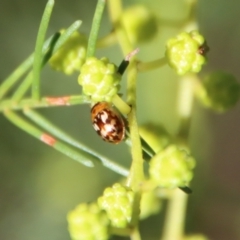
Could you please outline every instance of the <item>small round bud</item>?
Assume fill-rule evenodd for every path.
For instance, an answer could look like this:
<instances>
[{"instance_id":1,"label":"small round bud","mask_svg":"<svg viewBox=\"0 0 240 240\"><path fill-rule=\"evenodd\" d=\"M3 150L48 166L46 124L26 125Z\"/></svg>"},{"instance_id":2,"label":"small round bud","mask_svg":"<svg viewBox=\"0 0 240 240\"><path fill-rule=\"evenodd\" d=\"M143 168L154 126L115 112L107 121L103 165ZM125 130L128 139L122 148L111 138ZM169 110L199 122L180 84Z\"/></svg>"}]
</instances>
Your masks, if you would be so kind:
<instances>
[{"instance_id":1,"label":"small round bud","mask_svg":"<svg viewBox=\"0 0 240 240\"><path fill-rule=\"evenodd\" d=\"M204 39L203 36L198 33L198 31L191 31L190 33L184 32L180 34L175 38L169 39L167 43L165 55L167 58L169 64L172 68L176 70L179 75L183 75L189 72L194 72L196 73L200 71L202 67L202 65L206 63L205 53L207 52L208 48Z\"/></svg>"},{"instance_id":2,"label":"small round bud","mask_svg":"<svg viewBox=\"0 0 240 240\"><path fill-rule=\"evenodd\" d=\"M83 93L86 95L90 96L93 102L111 102L113 96L117 94L120 88L121 75L118 73L117 68L114 64L110 63L107 58L98 59L94 57L89 57L86 61L81 68L81 73L78 78L79 85L82 85Z\"/></svg>"},{"instance_id":3,"label":"small round bud","mask_svg":"<svg viewBox=\"0 0 240 240\"><path fill-rule=\"evenodd\" d=\"M123 26L125 30L128 37L132 44L139 44L139 43L148 41L154 37L158 30L157 21L153 13L146 7L142 5L135 5L123 11L121 19L122 26Z\"/></svg>"},{"instance_id":4,"label":"small round bud","mask_svg":"<svg viewBox=\"0 0 240 240\"><path fill-rule=\"evenodd\" d=\"M229 109L235 105L239 99L240 97L240 85L234 76L228 73L218 71L210 74L203 79L202 84L198 90L197 95L199 99L203 105L214 110L218 112L223 112Z\"/></svg>"},{"instance_id":5,"label":"small round bud","mask_svg":"<svg viewBox=\"0 0 240 240\"><path fill-rule=\"evenodd\" d=\"M131 220L132 216L132 210L134 198L134 192L130 189L118 183L117 183L110 187L105 189L103 194L104 195L98 198L98 203L100 207L101 208L107 212L108 218L110 219L112 227L123 228L124 228L128 226Z\"/></svg>"},{"instance_id":6,"label":"small round bud","mask_svg":"<svg viewBox=\"0 0 240 240\"><path fill-rule=\"evenodd\" d=\"M73 211L69 212L67 218L69 226L69 230L72 240L107 240L109 237L109 220L105 212L100 209L96 203L88 204L82 203L84 204L79 204Z\"/></svg>"},{"instance_id":7,"label":"small round bud","mask_svg":"<svg viewBox=\"0 0 240 240\"><path fill-rule=\"evenodd\" d=\"M171 188L179 187L187 185L191 180L193 176L192 170L195 165L195 160L184 150L180 149L174 145L170 145L164 150L159 152L151 159L149 171L151 180L160 187Z\"/></svg>"},{"instance_id":8,"label":"small round bud","mask_svg":"<svg viewBox=\"0 0 240 240\"><path fill-rule=\"evenodd\" d=\"M53 54L49 61L50 66L55 70L60 71L68 75L72 74L75 71L80 71L80 69L85 60L86 56L87 40L86 36L76 31L75 31L63 45L59 48L57 52ZM62 30L61 33L62 34L65 30Z\"/></svg>"},{"instance_id":9,"label":"small round bud","mask_svg":"<svg viewBox=\"0 0 240 240\"><path fill-rule=\"evenodd\" d=\"M161 203L160 199L159 199L154 191L149 191L147 192L143 192L142 197L141 195L140 210L140 219L144 219L152 215L156 214L160 211L161 207Z\"/></svg>"}]
</instances>

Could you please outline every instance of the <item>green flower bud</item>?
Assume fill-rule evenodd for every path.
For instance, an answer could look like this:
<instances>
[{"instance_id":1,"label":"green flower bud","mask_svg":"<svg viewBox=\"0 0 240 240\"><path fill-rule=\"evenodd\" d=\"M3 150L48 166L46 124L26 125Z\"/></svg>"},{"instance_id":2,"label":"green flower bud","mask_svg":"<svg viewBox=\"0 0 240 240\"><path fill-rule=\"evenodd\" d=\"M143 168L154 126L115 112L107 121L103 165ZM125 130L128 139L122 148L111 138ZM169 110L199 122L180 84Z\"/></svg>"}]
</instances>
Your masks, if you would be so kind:
<instances>
[{"instance_id":1,"label":"green flower bud","mask_svg":"<svg viewBox=\"0 0 240 240\"><path fill-rule=\"evenodd\" d=\"M201 234L194 234L192 235L186 236L182 239L185 240L207 240L210 239L205 236Z\"/></svg>"},{"instance_id":2,"label":"green flower bud","mask_svg":"<svg viewBox=\"0 0 240 240\"><path fill-rule=\"evenodd\" d=\"M78 78L79 85L82 85L83 93L86 95L90 96L93 102L101 102L105 101L110 103L113 97L113 96L117 94L120 88L120 84L121 76L117 71L117 67L113 64L108 62L110 61L106 58L98 59L94 57L89 57L83 65L81 69L81 73Z\"/></svg>"},{"instance_id":3,"label":"green flower bud","mask_svg":"<svg viewBox=\"0 0 240 240\"><path fill-rule=\"evenodd\" d=\"M132 207L134 199L134 192L130 189L118 183L116 183L110 188L106 188L102 196L98 198L98 203L100 207L101 208L107 212L108 218L110 219L112 227L123 228L124 228L128 226L131 220L132 216Z\"/></svg>"},{"instance_id":4,"label":"green flower bud","mask_svg":"<svg viewBox=\"0 0 240 240\"><path fill-rule=\"evenodd\" d=\"M144 219L152 215L156 214L160 211L161 205L160 199L157 197L155 192L153 191L147 191L149 192L144 192L141 197L140 208L140 219Z\"/></svg>"},{"instance_id":5,"label":"green flower bud","mask_svg":"<svg viewBox=\"0 0 240 240\"><path fill-rule=\"evenodd\" d=\"M208 49L205 41L202 35L199 34L198 31L191 31L190 33L184 32L180 34L175 38L169 39L167 43L165 55L167 59L169 64L172 68L176 70L179 75L183 75L189 72L194 72L196 73L200 71L202 67L202 65L206 63L206 59L204 55Z\"/></svg>"},{"instance_id":6,"label":"green flower bud","mask_svg":"<svg viewBox=\"0 0 240 240\"><path fill-rule=\"evenodd\" d=\"M170 188L185 186L190 182L193 176L192 170L195 165L195 160L184 150L180 149L174 145L170 145L164 150L159 152L151 159L149 171L150 175L150 179L156 184L161 187Z\"/></svg>"},{"instance_id":7,"label":"green flower bud","mask_svg":"<svg viewBox=\"0 0 240 240\"><path fill-rule=\"evenodd\" d=\"M141 137L143 137L143 138L155 152L158 152L163 149L172 142L171 137L167 131L166 132L165 128L160 125L155 125L151 123L148 123L139 127L141 128L139 129Z\"/></svg>"},{"instance_id":8,"label":"green flower bud","mask_svg":"<svg viewBox=\"0 0 240 240\"><path fill-rule=\"evenodd\" d=\"M122 25L124 28L128 37L132 44L139 44L139 43L148 41L154 37L158 30L157 21L153 13L146 7L142 5L135 5L123 11L122 15L121 20Z\"/></svg>"},{"instance_id":9,"label":"green flower bud","mask_svg":"<svg viewBox=\"0 0 240 240\"><path fill-rule=\"evenodd\" d=\"M80 69L85 60L86 56L87 40L86 36L76 31L70 36L70 37L58 50L50 59L49 62L50 65L54 70L61 71L67 75L71 74L75 71L80 71ZM62 33L66 30L62 30L61 33Z\"/></svg>"},{"instance_id":10,"label":"green flower bud","mask_svg":"<svg viewBox=\"0 0 240 240\"><path fill-rule=\"evenodd\" d=\"M73 211L69 212L67 218L69 226L69 231L72 239L75 240L107 240L109 236L109 220L105 212L100 209L96 203L88 204L82 203L84 204L79 204Z\"/></svg>"},{"instance_id":11,"label":"green flower bud","mask_svg":"<svg viewBox=\"0 0 240 240\"><path fill-rule=\"evenodd\" d=\"M197 95L199 99L203 105L214 110L218 112L223 112L229 109L235 105L239 99L240 95L240 85L234 76L228 73L227 73L219 71L218 72L214 72L210 74L203 79L202 84L198 90Z\"/></svg>"}]
</instances>

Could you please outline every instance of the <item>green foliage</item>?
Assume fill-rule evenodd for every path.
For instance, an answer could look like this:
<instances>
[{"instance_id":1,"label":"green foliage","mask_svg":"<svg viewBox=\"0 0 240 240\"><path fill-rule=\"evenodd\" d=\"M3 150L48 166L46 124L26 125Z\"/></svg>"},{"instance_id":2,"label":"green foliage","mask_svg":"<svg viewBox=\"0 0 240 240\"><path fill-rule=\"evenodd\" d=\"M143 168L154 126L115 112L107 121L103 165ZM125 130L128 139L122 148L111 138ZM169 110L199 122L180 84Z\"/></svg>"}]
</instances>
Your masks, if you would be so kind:
<instances>
[{"instance_id":1,"label":"green foliage","mask_svg":"<svg viewBox=\"0 0 240 240\"><path fill-rule=\"evenodd\" d=\"M180 149L174 145L170 145L165 149L156 154L150 161L150 179L155 182L158 186L168 188L174 188L178 186L183 186L188 185L191 180L193 176L193 172L192 171L195 165L195 160L184 150Z\"/></svg>"},{"instance_id":2,"label":"green foliage","mask_svg":"<svg viewBox=\"0 0 240 240\"><path fill-rule=\"evenodd\" d=\"M198 33L198 31L191 31L190 33L184 32L180 34L175 38L169 39L166 46L166 52L165 54L168 60L169 65L174 69L176 70L179 75L183 75L189 72L193 72L196 73L200 71L202 67L202 65L206 63L206 60L204 56L200 52L199 54L199 50L203 45L205 41L203 36Z\"/></svg>"},{"instance_id":3,"label":"green foliage","mask_svg":"<svg viewBox=\"0 0 240 240\"><path fill-rule=\"evenodd\" d=\"M121 76L117 71L117 67L113 64L109 62L107 58L98 59L93 57L87 59L83 66L81 68L81 73L78 79L79 84L82 85L84 94L91 97L92 102L101 102L105 101L107 102L111 102L112 98L117 94L120 88L120 84Z\"/></svg>"},{"instance_id":4,"label":"green foliage","mask_svg":"<svg viewBox=\"0 0 240 240\"><path fill-rule=\"evenodd\" d=\"M98 198L98 203L100 207L100 208L105 210L110 220L113 227L122 228L126 228L130 223L132 218L133 208L132 208L134 200L134 192L130 189L118 183L115 183L111 188L109 187L105 189L103 194L102 196Z\"/></svg>"},{"instance_id":5,"label":"green foliage","mask_svg":"<svg viewBox=\"0 0 240 240\"><path fill-rule=\"evenodd\" d=\"M49 63L54 70L61 71L66 74L69 75L73 73L75 71L80 71L80 69L85 60L86 56L87 43L87 39L86 36L76 31L70 37L52 57L50 58ZM61 30L61 34L62 33L66 30Z\"/></svg>"},{"instance_id":6,"label":"green foliage","mask_svg":"<svg viewBox=\"0 0 240 240\"><path fill-rule=\"evenodd\" d=\"M128 236L133 240L140 240L139 221L159 212L162 208L161 199L169 200L166 222L163 229L162 240L185 239L207 239L202 235L184 236L185 207L187 200L186 193L192 192L188 187L193 177L193 169L196 164L195 158L189 154L190 148L188 141L193 100L195 91L204 105L219 112L223 112L234 106L239 99L240 87L234 76L221 72L212 73L202 80L196 75L206 62L206 53L208 49L205 39L198 31L197 26L195 1L185 1L186 7L189 12L186 19L171 24L180 28L180 33L177 37L171 38L166 42L166 51L164 56L157 50L159 57L149 62L145 62L135 58L138 51L134 45L141 43L147 43L151 46L150 40L158 33L160 18L145 6L137 4L123 10L121 0L98 0L89 37L77 32L82 22L77 21L64 31L60 31L52 35L48 40L44 41L54 2L49 0L43 15L36 42L35 52L16 69L3 83L0 87L0 109L6 118L15 125L42 142L71 158L88 167L97 167L99 162L105 167L125 177L124 184L116 183L111 187L106 188L102 196L98 198L97 203L88 204L82 203L68 213L69 232L73 240L105 240L110 238L112 234ZM105 101L119 109L122 127L126 133L124 141L129 146L131 154L131 165L128 169L102 155L71 136L33 109L38 108L87 104L91 107L94 103ZM155 124L150 122L139 128L137 120L137 78L141 71L148 71L162 67L168 63L180 76L178 106L179 128L173 136L159 123ZM80 85L78 95L63 96L57 97L42 96L40 89L41 71L48 62L54 69L69 75L76 71L81 71L77 80ZM118 43L124 55L123 63L128 67L126 76L127 82L123 95L126 99L118 95L122 82L118 67L105 57L96 58L96 50L99 45L107 48L113 43ZM107 3L113 31L98 41L98 35L104 10ZM110 134L116 126L116 122L109 112L105 111L100 117L102 125L96 127L106 129ZM156 101L162 101L156 87ZM197 28L188 32L190 25ZM13 85L18 82L19 86L16 90ZM14 112L20 110L24 116ZM153 106L155 112L159 111ZM12 90L13 94L7 95ZM30 87L32 91L29 97Z\"/></svg>"},{"instance_id":7,"label":"green foliage","mask_svg":"<svg viewBox=\"0 0 240 240\"><path fill-rule=\"evenodd\" d=\"M218 72L213 72L207 75L202 81L197 93L199 99L204 106L208 108L212 109L217 112L224 112L235 106L239 99L240 95L240 85L235 77L231 74L221 71L216 71Z\"/></svg>"},{"instance_id":8,"label":"green foliage","mask_svg":"<svg viewBox=\"0 0 240 240\"><path fill-rule=\"evenodd\" d=\"M68 213L68 218L67 216L69 227L69 231L73 240L107 240L109 236L109 221L105 212L101 211L97 204L93 203L92 204L88 204L82 203L84 204L79 204L74 210Z\"/></svg>"}]
</instances>

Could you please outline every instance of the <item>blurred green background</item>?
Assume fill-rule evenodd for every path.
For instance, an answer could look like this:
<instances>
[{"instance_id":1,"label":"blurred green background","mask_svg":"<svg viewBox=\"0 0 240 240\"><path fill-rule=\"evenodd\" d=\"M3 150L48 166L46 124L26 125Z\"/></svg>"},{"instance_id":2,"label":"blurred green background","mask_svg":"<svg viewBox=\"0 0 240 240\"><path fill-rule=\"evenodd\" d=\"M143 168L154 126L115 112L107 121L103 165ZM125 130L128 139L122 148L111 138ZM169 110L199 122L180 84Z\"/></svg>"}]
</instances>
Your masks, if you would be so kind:
<instances>
[{"instance_id":1,"label":"blurred green background","mask_svg":"<svg viewBox=\"0 0 240 240\"><path fill-rule=\"evenodd\" d=\"M103 189L119 179L118 175L100 166L91 169L85 167L48 147L15 127L0 114L0 240L65 240L70 239L67 230L66 214L80 202L93 201L102 193ZM198 162L192 187L195 193L190 196L186 224L186 233L200 232L206 234L211 240L235 240L240 239L240 121L240 103L233 109L222 115L214 113L205 109L196 101L194 107L190 137L191 147ZM204 67L202 74L215 70L221 69L231 72L239 79L240 73L240 2L233 0L201 0L198 5L197 14L201 33L205 36L210 47L208 66ZM0 82L5 78L33 51L38 27L46 1L28 0L0 0ZM175 73L167 67L147 73L139 73L138 88L138 119L140 124L146 122L163 123L170 132L174 134L178 126L178 118L176 108L178 82ZM104 142L98 137L91 126L90 119L89 106L62 107L38 110L52 121L76 138L112 159L128 167L131 159L127 147L123 144L115 146ZM84 20L81 30L88 35L96 3L96 0L56 0L48 32L48 36L62 28L67 27L77 19ZM50 96L80 94L80 88L76 81L77 75L67 77L46 67L42 74L42 91L44 95ZM144 1L158 16L169 19L182 19L186 14L186 9L183 0L163 0L137 1L123 1L125 6ZM179 30L161 26L157 37L147 45L140 45L139 59L147 61L161 57L164 53L164 43L170 36L174 36ZM141 228L144 239L152 240L159 239L163 222L164 212L141 222ZM97 50L97 56L106 56L118 65L123 57L118 46L113 46L106 50ZM101 28L100 36L107 34L111 29L106 10Z\"/></svg>"}]
</instances>

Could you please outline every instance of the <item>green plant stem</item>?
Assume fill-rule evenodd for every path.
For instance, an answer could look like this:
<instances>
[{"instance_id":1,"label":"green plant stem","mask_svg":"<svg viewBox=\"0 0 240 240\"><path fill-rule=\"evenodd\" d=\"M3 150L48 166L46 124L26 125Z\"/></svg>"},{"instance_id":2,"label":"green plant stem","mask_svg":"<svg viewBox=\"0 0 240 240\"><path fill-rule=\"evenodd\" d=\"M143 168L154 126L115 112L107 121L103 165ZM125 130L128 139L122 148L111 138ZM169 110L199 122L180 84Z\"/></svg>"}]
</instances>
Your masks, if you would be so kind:
<instances>
[{"instance_id":1,"label":"green plant stem","mask_svg":"<svg viewBox=\"0 0 240 240\"><path fill-rule=\"evenodd\" d=\"M3 97L16 82L29 70L33 63L34 58L34 54L31 54L28 58L9 75L3 82L0 87L0 99L3 98ZM55 35L53 35L47 40L45 42L43 46L43 53L45 53L49 47Z\"/></svg>"},{"instance_id":2,"label":"green plant stem","mask_svg":"<svg viewBox=\"0 0 240 240\"><path fill-rule=\"evenodd\" d=\"M8 77L4 80L0 87L0 99L3 98L3 97L16 82L29 70L32 64L33 60L33 55L30 55L18 68L14 70L14 72ZM50 43L48 42L49 43L45 45L47 45Z\"/></svg>"},{"instance_id":3,"label":"green plant stem","mask_svg":"<svg viewBox=\"0 0 240 240\"><path fill-rule=\"evenodd\" d=\"M108 0L108 7L109 15L111 20L114 25L118 23L122 13L122 2L119 0Z\"/></svg>"},{"instance_id":4,"label":"green plant stem","mask_svg":"<svg viewBox=\"0 0 240 240\"><path fill-rule=\"evenodd\" d=\"M149 62L139 62L138 61L137 68L139 72L143 72L156 69L161 67L167 64L167 60L166 57L161 57L163 58L159 59Z\"/></svg>"},{"instance_id":5,"label":"green plant stem","mask_svg":"<svg viewBox=\"0 0 240 240\"><path fill-rule=\"evenodd\" d=\"M192 110L194 99L194 93L196 88L198 84L198 79L196 74L191 74L189 73L181 78L179 82L178 102L177 111L178 109L178 114L180 118L178 130L177 137L180 141L180 143L185 144L187 144L188 139L189 135L191 119ZM185 26L185 31L187 31L189 27L189 25L195 25L195 29L197 29L196 14L196 7L197 1L195 0L189 0L189 7L188 20Z\"/></svg>"},{"instance_id":6,"label":"green plant stem","mask_svg":"<svg viewBox=\"0 0 240 240\"><path fill-rule=\"evenodd\" d=\"M14 93L11 99L15 102L20 101L30 87L32 83L32 78L33 74L31 70L25 78L21 84ZM44 50L43 53L44 57L43 58L42 67L44 66L51 56L53 51L53 48L55 45L60 36L60 32L59 34L58 32L54 34L49 45L49 47L46 52Z\"/></svg>"},{"instance_id":7,"label":"green plant stem","mask_svg":"<svg viewBox=\"0 0 240 240\"><path fill-rule=\"evenodd\" d=\"M57 43L61 35L61 33L60 32L56 32L54 35L54 37L46 53L43 53L42 66L43 67L48 61L51 57L52 56L54 47Z\"/></svg>"},{"instance_id":8,"label":"green plant stem","mask_svg":"<svg viewBox=\"0 0 240 240\"><path fill-rule=\"evenodd\" d=\"M124 100L123 101L121 97L118 97L120 96L116 94L113 98L112 101L113 103L116 107L123 115L127 115L131 110L131 108Z\"/></svg>"},{"instance_id":9,"label":"green plant stem","mask_svg":"<svg viewBox=\"0 0 240 240\"><path fill-rule=\"evenodd\" d=\"M39 125L39 126L59 139L81 150L82 151L87 153L91 155L95 158L102 162L103 166L104 166L123 176L127 176L129 172L127 169L112 161L94 151L72 137L57 127L52 123L35 111L28 108L24 109L24 114L34 122Z\"/></svg>"},{"instance_id":10,"label":"green plant stem","mask_svg":"<svg viewBox=\"0 0 240 240\"><path fill-rule=\"evenodd\" d=\"M71 24L70 27L65 30L62 34L59 32L58 32L53 36L56 36L51 42L50 44L47 52L43 54L42 67L45 65L55 52L57 52L60 47L61 49L61 47L71 36L81 25L82 23L82 21L78 20Z\"/></svg>"},{"instance_id":11,"label":"green plant stem","mask_svg":"<svg viewBox=\"0 0 240 240\"><path fill-rule=\"evenodd\" d=\"M138 130L138 126L136 116L136 78L137 74L136 65L135 61L132 61L129 67L128 76L127 98L127 100L128 104L132 106L131 112L129 113L128 117L128 121L130 132L130 137L132 144L131 152L132 156L132 163L129 176L128 177L127 181L127 185L132 187L135 190L139 188L139 184L144 180L143 165L143 160L141 143L139 134Z\"/></svg>"},{"instance_id":12,"label":"green plant stem","mask_svg":"<svg viewBox=\"0 0 240 240\"><path fill-rule=\"evenodd\" d=\"M186 145L188 140L189 134L191 116L194 97L194 91L195 81L196 75L190 74L179 79L179 83L178 104L177 108L180 119L179 129L177 134L177 138L182 142L180 143ZM170 240L174 239L178 240L182 239L184 231L185 214L186 208L187 199L187 195L177 189L176 189L170 199L164 231L162 240Z\"/></svg>"},{"instance_id":13,"label":"green plant stem","mask_svg":"<svg viewBox=\"0 0 240 240\"><path fill-rule=\"evenodd\" d=\"M91 155L85 152L80 153L75 150L74 149L59 141L50 135L40 130L13 112L11 111L5 111L4 114L8 120L12 122L15 125L29 134L33 136L39 140L50 146L69 157L79 162L84 165L89 167L93 167L94 166L93 162L99 160L97 159ZM44 140L47 138L49 141Z\"/></svg>"},{"instance_id":14,"label":"green plant stem","mask_svg":"<svg viewBox=\"0 0 240 240\"><path fill-rule=\"evenodd\" d=\"M11 99L13 102L17 102L21 100L24 95L31 85L32 81L32 72L30 72L26 77L19 87L18 88L14 93Z\"/></svg>"},{"instance_id":15,"label":"green plant stem","mask_svg":"<svg viewBox=\"0 0 240 240\"><path fill-rule=\"evenodd\" d=\"M43 67L54 53L63 45L72 34L75 31L79 28L82 22L80 21L75 21L61 36L59 35L61 34L57 33L53 36L52 40L49 45L48 51L44 52L43 51L44 58L43 56L42 67ZM13 101L19 101L24 95L30 87L32 82L32 72L30 72L19 87L15 92L12 98Z\"/></svg>"},{"instance_id":16,"label":"green plant stem","mask_svg":"<svg viewBox=\"0 0 240 240\"><path fill-rule=\"evenodd\" d=\"M160 240L181 240L184 234L184 226L186 209L187 201L187 194L183 193L181 190L177 189L176 188L173 192L169 202L168 205L167 213L165 221L165 225L163 231L163 236Z\"/></svg>"},{"instance_id":17,"label":"green plant stem","mask_svg":"<svg viewBox=\"0 0 240 240\"><path fill-rule=\"evenodd\" d=\"M9 75L3 82L0 87L0 99L4 97L4 96L15 83L29 70L33 63L34 59L34 54L31 54L21 65L14 70L14 72ZM80 27L82 22L79 20L75 22L60 36L60 37L57 41L56 45L54 45L54 49L53 52L57 51L61 46L72 34L75 31ZM56 33L48 39L44 43L42 51L43 55L46 53L50 45L54 42L55 42L56 36L59 33Z\"/></svg>"},{"instance_id":18,"label":"green plant stem","mask_svg":"<svg viewBox=\"0 0 240 240\"><path fill-rule=\"evenodd\" d=\"M91 57L94 56L96 47L97 40L98 34L100 27L100 25L102 17L106 2L106 0L98 0L95 12L93 19L93 21L89 38L87 52L87 57Z\"/></svg>"},{"instance_id":19,"label":"green plant stem","mask_svg":"<svg viewBox=\"0 0 240 240\"><path fill-rule=\"evenodd\" d=\"M34 54L33 73L32 91L32 95L33 99L38 100L40 99L40 73L42 65L42 61L43 57L42 54L42 50L46 33L51 15L54 4L54 0L49 0L45 8L41 21L37 37L35 50Z\"/></svg>"},{"instance_id":20,"label":"green plant stem","mask_svg":"<svg viewBox=\"0 0 240 240\"><path fill-rule=\"evenodd\" d=\"M177 108L178 110L178 114L180 117L179 125L178 129L179 129L177 134L178 138L186 144L188 139L190 127L192 110L194 99L194 93L197 80L197 76L193 74L190 74L183 77L179 80L178 104Z\"/></svg>"},{"instance_id":21,"label":"green plant stem","mask_svg":"<svg viewBox=\"0 0 240 240\"><path fill-rule=\"evenodd\" d=\"M131 231L130 239L133 240L141 240L141 236L138 228L134 228L132 232Z\"/></svg>"},{"instance_id":22,"label":"green plant stem","mask_svg":"<svg viewBox=\"0 0 240 240\"><path fill-rule=\"evenodd\" d=\"M136 191L139 191L139 184L144 180L142 151L141 144L136 117L136 75L137 77L136 63L133 56L130 64L128 68L128 76L127 99L127 103L132 107L130 112L128 115L128 122L130 133L130 137L132 146L131 150L132 158L132 163L129 175L127 181L126 185L129 186ZM124 56L131 52L132 52L133 48L124 30L121 26L120 21L122 10L121 0L108 0L108 6L109 14L119 43L123 52Z\"/></svg>"},{"instance_id":23,"label":"green plant stem","mask_svg":"<svg viewBox=\"0 0 240 240\"><path fill-rule=\"evenodd\" d=\"M52 97L45 97L39 100L40 101L29 98L24 99L18 102L15 102L10 99L11 100L5 100L0 103L0 112L6 110L20 110L27 107L32 108L54 107L59 106L67 106L80 104L89 103L89 99L85 96L79 95L75 95L77 96L72 95L72 96Z\"/></svg>"},{"instance_id":24,"label":"green plant stem","mask_svg":"<svg viewBox=\"0 0 240 240\"><path fill-rule=\"evenodd\" d=\"M140 207L142 192L138 190L139 191L135 191L134 196L134 201L132 207L132 215L130 225L134 227L133 228L130 236L131 240L141 240L141 238L140 233L138 228L139 226L139 221ZM139 186L138 187L139 189Z\"/></svg>"},{"instance_id":25,"label":"green plant stem","mask_svg":"<svg viewBox=\"0 0 240 240\"><path fill-rule=\"evenodd\" d=\"M155 153L151 147L147 144L145 140L141 137L140 140L141 140L142 152L142 153L144 160L148 162L155 154ZM126 138L125 142L131 149L132 147L132 143L130 137L129 129L127 129L126 134L127 137Z\"/></svg>"},{"instance_id":26,"label":"green plant stem","mask_svg":"<svg viewBox=\"0 0 240 240\"><path fill-rule=\"evenodd\" d=\"M55 53L69 38L77 29L81 26L82 22L81 20L78 20L76 21L67 28L61 35L55 45L53 49L53 53Z\"/></svg>"},{"instance_id":27,"label":"green plant stem","mask_svg":"<svg viewBox=\"0 0 240 240\"><path fill-rule=\"evenodd\" d=\"M196 10L197 3L198 1L196 0L193 0L189 1L189 7L188 20L187 18L188 22L196 22L196 15L197 17Z\"/></svg>"},{"instance_id":28,"label":"green plant stem","mask_svg":"<svg viewBox=\"0 0 240 240\"><path fill-rule=\"evenodd\" d=\"M121 0L108 0L108 8L110 17L114 28L114 33L115 31L118 41L119 45L120 45L124 56L125 56L133 50L133 47L130 42L124 29L121 27L120 20L122 12L122 5Z\"/></svg>"}]
</instances>

